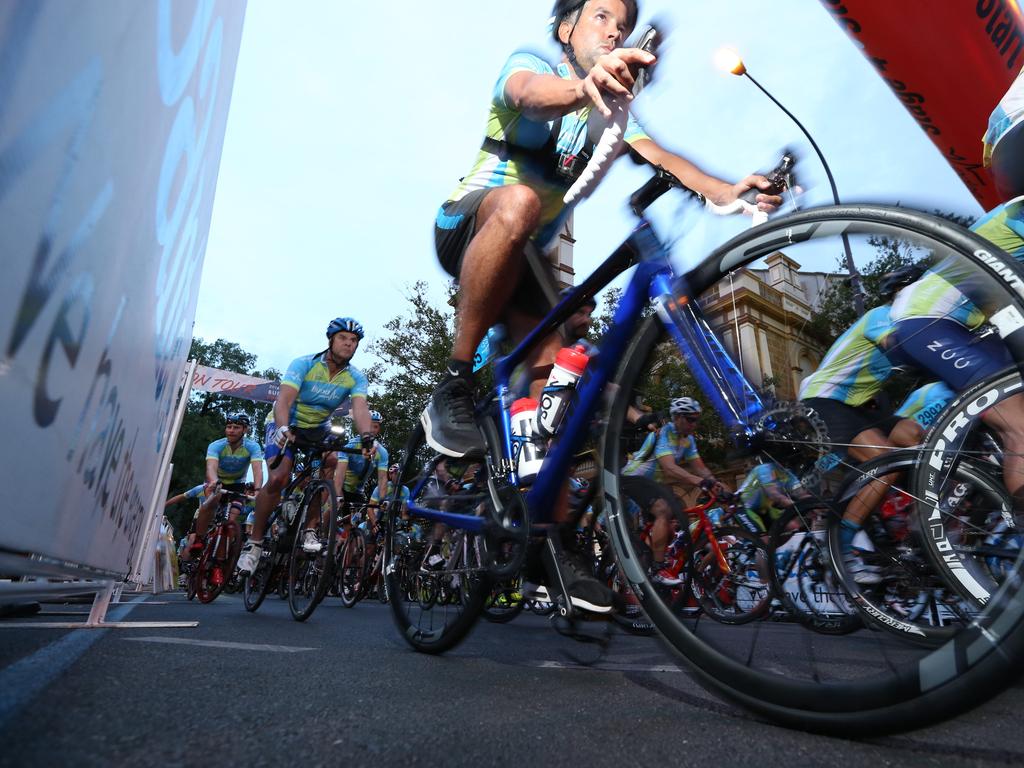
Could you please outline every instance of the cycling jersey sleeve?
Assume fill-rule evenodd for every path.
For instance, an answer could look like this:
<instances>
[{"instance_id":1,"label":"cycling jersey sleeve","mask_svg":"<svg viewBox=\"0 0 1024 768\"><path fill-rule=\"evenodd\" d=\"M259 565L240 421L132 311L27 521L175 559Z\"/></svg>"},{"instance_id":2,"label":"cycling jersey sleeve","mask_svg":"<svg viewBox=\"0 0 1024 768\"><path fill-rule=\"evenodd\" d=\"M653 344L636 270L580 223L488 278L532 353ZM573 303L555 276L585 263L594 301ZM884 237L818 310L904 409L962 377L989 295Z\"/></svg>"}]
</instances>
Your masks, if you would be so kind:
<instances>
[{"instance_id":1,"label":"cycling jersey sleeve","mask_svg":"<svg viewBox=\"0 0 1024 768\"><path fill-rule=\"evenodd\" d=\"M672 424L666 424L659 432L655 447L654 455L655 459L659 459L665 456L675 457L675 446L671 435L672 431Z\"/></svg>"},{"instance_id":2,"label":"cycling jersey sleeve","mask_svg":"<svg viewBox=\"0 0 1024 768\"><path fill-rule=\"evenodd\" d=\"M227 438L222 438L212 442L208 446L206 456L207 459L215 459L219 460L224 447L227 443Z\"/></svg>"},{"instance_id":3,"label":"cycling jersey sleeve","mask_svg":"<svg viewBox=\"0 0 1024 768\"><path fill-rule=\"evenodd\" d=\"M375 466L377 470L386 470L389 462L388 450L382 445L377 445Z\"/></svg>"},{"instance_id":4,"label":"cycling jersey sleeve","mask_svg":"<svg viewBox=\"0 0 1024 768\"><path fill-rule=\"evenodd\" d=\"M303 382L313 363L313 359L308 357L299 357L292 361L281 381L281 386L288 386L296 390L300 390Z\"/></svg>"},{"instance_id":5,"label":"cycling jersey sleeve","mask_svg":"<svg viewBox=\"0 0 1024 768\"><path fill-rule=\"evenodd\" d=\"M546 62L536 55L525 51L517 51L509 57L498 78L492 97L494 102L509 110L515 109L508 102L506 98L505 89L508 79L514 74L525 71L535 74L554 74L553 68Z\"/></svg>"},{"instance_id":6,"label":"cycling jersey sleeve","mask_svg":"<svg viewBox=\"0 0 1024 768\"><path fill-rule=\"evenodd\" d=\"M676 459L677 462L690 461L700 458L700 456L694 436L691 435L682 439L680 443L680 450Z\"/></svg>"},{"instance_id":7,"label":"cycling jersey sleeve","mask_svg":"<svg viewBox=\"0 0 1024 768\"><path fill-rule=\"evenodd\" d=\"M352 398L361 397L365 399L367 397L368 385L367 377L358 369L350 365L349 370L354 381L349 396Z\"/></svg>"},{"instance_id":8,"label":"cycling jersey sleeve","mask_svg":"<svg viewBox=\"0 0 1024 768\"><path fill-rule=\"evenodd\" d=\"M186 491L182 494L187 498L195 498L203 496L205 486L204 484L200 484Z\"/></svg>"},{"instance_id":9,"label":"cycling jersey sleeve","mask_svg":"<svg viewBox=\"0 0 1024 768\"><path fill-rule=\"evenodd\" d=\"M250 460L253 462L263 459L264 455L262 446L256 441L248 437L245 441L245 446L250 455Z\"/></svg>"}]
</instances>

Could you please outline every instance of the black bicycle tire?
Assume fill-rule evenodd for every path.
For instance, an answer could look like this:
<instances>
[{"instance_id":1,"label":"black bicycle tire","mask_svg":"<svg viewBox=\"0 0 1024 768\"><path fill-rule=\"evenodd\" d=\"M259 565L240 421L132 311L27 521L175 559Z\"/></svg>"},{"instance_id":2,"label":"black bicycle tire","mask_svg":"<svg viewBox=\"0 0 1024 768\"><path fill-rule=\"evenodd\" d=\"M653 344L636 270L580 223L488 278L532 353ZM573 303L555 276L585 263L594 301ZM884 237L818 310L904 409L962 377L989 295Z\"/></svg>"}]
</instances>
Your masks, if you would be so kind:
<instances>
[{"instance_id":1,"label":"black bicycle tire","mask_svg":"<svg viewBox=\"0 0 1024 768\"><path fill-rule=\"evenodd\" d=\"M644 607L670 648L702 683L748 708L781 723L806 730L855 735L903 730L937 722L965 711L986 700L1016 680L1024 668L1024 600L1019 584L1000 593L999 634L990 642L979 629L968 630L926 656L918 665L896 671L884 680L807 681L753 670L711 647L673 617L666 606L652 598L646 577L631 558L630 544L618 501L618 435L635 378L659 334L656 316L643 323L620 359L619 369L611 383L619 388L602 435L609 523L617 554L628 579L639 588ZM903 209L878 206L834 206L779 217L733 239L716 250L687 275L687 295L698 296L732 271L787 244L811 239L818 228L829 236L861 231L871 224L881 231L925 236L973 264L972 278L995 290L1006 306L1013 306L1019 318L1024 312L1024 270L984 240L941 219ZM1024 360L1024 333L1011 333L1005 342L1015 360Z\"/></svg>"},{"instance_id":2,"label":"black bicycle tire","mask_svg":"<svg viewBox=\"0 0 1024 768\"><path fill-rule=\"evenodd\" d=\"M289 565L289 588L288 603L293 618L297 621L304 622L311 616L323 598L333 578L334 554L336 543L337 503L333 487L329 482L322 480L314 480L308 484L304 492L303 501L297 513L297 519L300 523L293 542L291 558ZM307 518L309 505L316 499L321 497L326 499L329 507L327 514L326 549L318 556L323 559L324 569L317 579L312 594L308 596L308 604L303 608L298 608L293 586L299 560L296 556L296 550L301 551L302 545L302 526Z\"/></svg>"},{"instance_id":3,"label":"black bicycle tire","mask_svg":"<svg viewBox=\"0 0 1024 768\"><path fill-rule=\"evenodd\" d=\"M253 573L245 577L243 589L243 602L247 612L256 612L262 604L268 594L274 570L274 560L276 553L271 551L261 556ZM252 582L261 571L264 575L258 590L253 595Z\"/></svg>"},{"instance_id":4,"label":"black bicycle tire","mask_svg":"<svg viewBox=\"0 0 1024 768\"><path fill-rule=\"evenodd\" d=\"M393 619L400 635L416 651L429 654L444 653L457 645L468 635L479 619L489 588L485 578L471 593L469 601L462 606L463 610L451 625L447 625L438 633L425 633L422 628L414 627L404 611L405 600L396 578L399 568L391 566L397 556L394 550L394 538L402 529L401 513L405 506L401 498L402 479L416 475L419 469L417 451L425 441L423 426L418 422L409 437L400 463L399 478L388 504L387 519L387 530L389 534L385 540L385 577L388 581L388 589L392 597L389 602ZM488 427L487 436L492 445L496 444L494 427L487 418ZM416 582L417 574L410 574L411 581ZM436 585L434 599L438 597Z\"/></svg>"},{"instance_id":5,"label":"black bicycle tire","mask_svg":"<svg viewBox=\"0 0 1024 768\"><path fill-rule=\"evenodd\" d=\"M780 540L796 516L805 514L824 505L819 502L808 503L799 501L792 507L784 511L773 523L769 531L766 553L770 563L769 576L773 593L790 616L799 623L811 630L822 634L833 635L844 635L860 630L864 625L859 613L849 614L831 614L815 612L807 600L808 610L794 601L785 585L780 579L775 563ZM798 564L799 556L795 554L790 564ZM827 514L833 515L832 510L827 507Z\"/></svg>"},{"instance_id":6,"label":"black bicycle tire","mask_svg":"<svg viewBox=\"0 0 1024 768\"><path fill-rule=\"evenodd\" d=\"M980 605L987 602L994 586L989 583L973 585L972 580L984 567L971 558L951 557L951 553L956 550L947 543L944 526L937 526L933 518L933 505L917 504L918 526L928 534L922 536L931 564L944 576L946 581L965 599ZM1020 372L1003 372L980 382L959 396L943 410L930 427L922 443L924 457L929 460L936 445L951 422L956 422L964 411L964 404L969 404L983 394L994 389L1001 390L1000 394L1019 392ZM940 476L946 470L938 470L930 460L921 461L919 470L914 479L913 490L916 498L926 498L926 490L938 486ZM965 418L960 423L974 420ZM980 467L974 471L981 473Z\"/></svg>"},{"instance_id":7,"label":"black bicycle tire","mask_svg":"<svg viewBox=\"0 0 1024 768\"><path fill-rule=\"evenodd\" d=\"M207 571L212 568L216 557L216 525L207 532L205 544L196 567L196 595L201 604L208 604L212 602L220 595L227 580L226 575L221 584L212 586L208 589L203 588L207 577Z\"/></svg>"},{"instance_id":8,"label":"black bicycle tire","mask_svg":"<svg viewBox=\"0 0 1024 768\"><path fill-rule=\"evenodd\" d=\"M905 641L926 646L937 647L953 637L959 629L952 627L933 627L918 623L916 619L900 617L887 609L858 586L848 572L845 563L835 555L839 542L840 518L835 515L828 524L829 550L832 560L832 566L841 579L855 606L859 609L866 624L885 632L894 633ZM912 482L915 468L920 459L919 452L907 450L878 456L859 465L858 471L882 478L891 473L886 468L898 469L901 465L908 476L905 488ZM837 490L836 499L842 499L849 495L851 487L860 482L860 478L851 475ZM913 536L925 555L922 537ZM937 571L936 578L942 580L941 573Z\"/></svg>"},{"instance_id":9,"label":"black bicycle tire","mask_svg":"<svg viewBox=\"0 0 1024 768\"><path fill-rule=\"evenodd\" d=\"M505 624L510 622L522 613L525 607L525 600L521 597L511 607L503 608L495 608L485 602L482 611L483 618L489 622L499 624ZM507 591L512 588L505 586L502 591ZM491 595L495 594L493 589Z\"/></svg>"},{"instance_id":10,"label":"black bicycle tire","mask_svg":"<svg viewBox=\"0 0 1024 768\"><path fill-rule=\"evenodd\" d=\"M366 536L364 531L354 526L350 531L343 546L339 561L343 572L338 576L342 579L339 596L343 605L347 608L353 608L359 601L365 588L364 580L366 576L365 569ZM358 554L361 572L355 584L354 591L350 594L346 594L345 585L345 557L350 549L358 549Z\"/></svg>"},{"instance_id":11,"label":"black bicycle tire","mask_svg":"<svg viewBox=\"0 0 1024 768\"><path fill-rule=\"evenodd\" d=\"M701 594L698 599L704 612L708 617L725 624L744 624L761 618L766 615L769 609L773 590L769 580L765 585L765 596L758 601L751 610L734 613L719 611L712 600L705 594ZM713 529L717 538L722 539L730 536L743 540L758 550L766 551L765 547L758 537L743 528L725 526ZM702 580L695 575L692 580L693 589L696 595L699 589L697 586ZM762 566L767 567L767 558Z\"/></svg>"}]
</instances>

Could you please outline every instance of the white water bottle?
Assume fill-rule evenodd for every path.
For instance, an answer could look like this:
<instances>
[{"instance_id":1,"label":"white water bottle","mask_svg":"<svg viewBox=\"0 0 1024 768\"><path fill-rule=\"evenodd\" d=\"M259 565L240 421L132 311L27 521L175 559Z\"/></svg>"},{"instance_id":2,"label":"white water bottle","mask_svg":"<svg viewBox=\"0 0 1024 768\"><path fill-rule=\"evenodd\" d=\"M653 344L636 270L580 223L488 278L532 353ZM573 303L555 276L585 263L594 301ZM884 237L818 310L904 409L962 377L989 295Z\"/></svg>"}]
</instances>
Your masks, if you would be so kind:
<instances>
[{"instance_id":1,"label":"white water bottle","mask_svg":"<svg viewBox=\"0 0 1024 768\"><path fill-rule=\"evenodd\" d=\"M542 392L537 420L537 433L547 439L556 433L577 383L584 371L589 359L581 346L562 348L557 354L554 366Z\"/></svg>"},{"instance_id":2,"label":"white water bottle","mask_svg":"<svg viewBox=\"0 0 1024 768\"><path fill-rule=\"evenodd\" d=\"M513 459L516 464L519 481L523 484L531 482L537 475L543 462L544 454L542 446L534 438L535 424L538 407L537 401L530 398L522 398L513 402L510 410L513 441Z\"/></svg>"}]
</instances>

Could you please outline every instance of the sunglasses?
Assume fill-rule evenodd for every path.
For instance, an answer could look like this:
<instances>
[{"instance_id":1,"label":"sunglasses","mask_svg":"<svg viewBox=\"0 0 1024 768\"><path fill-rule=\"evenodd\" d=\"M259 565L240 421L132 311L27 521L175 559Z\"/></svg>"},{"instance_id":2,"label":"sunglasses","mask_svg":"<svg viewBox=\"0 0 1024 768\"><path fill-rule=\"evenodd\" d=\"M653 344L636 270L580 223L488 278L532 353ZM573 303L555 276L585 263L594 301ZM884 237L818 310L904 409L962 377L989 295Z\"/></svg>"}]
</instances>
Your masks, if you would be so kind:
<instances>
[{"instance_id":1,"label":"sunglasses","mask_svg":"<svg viewBox=\"0 0 1024 768\"><path fill-rule=\"evenodd\" d=\"M686 421L690 423L697 423L700 417L696 415L690 416L692 415L684 415L683 418Z\"/></svg>"}]
</instances>

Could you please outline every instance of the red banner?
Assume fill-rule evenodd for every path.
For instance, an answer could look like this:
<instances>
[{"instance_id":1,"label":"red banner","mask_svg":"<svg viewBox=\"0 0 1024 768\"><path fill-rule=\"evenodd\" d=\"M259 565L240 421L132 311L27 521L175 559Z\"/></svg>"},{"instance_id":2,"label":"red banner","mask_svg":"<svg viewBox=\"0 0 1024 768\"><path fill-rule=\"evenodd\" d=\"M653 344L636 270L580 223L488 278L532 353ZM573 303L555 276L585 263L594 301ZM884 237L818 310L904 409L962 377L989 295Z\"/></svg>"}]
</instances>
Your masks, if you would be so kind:
<instances>
[{"instance_id":1,"label":"red banner","mask_svg":"<svg viewBox=\"0 0 1024 768\"><path fill-rule=\"evenodd\" d=\"M823 5L862 47L866 56L986 210L1000 203L989 172L982 166L982 139L989 116L1024 64L1024 18L1017 0L822 0Z\"/></svg>"}]
</instances>

